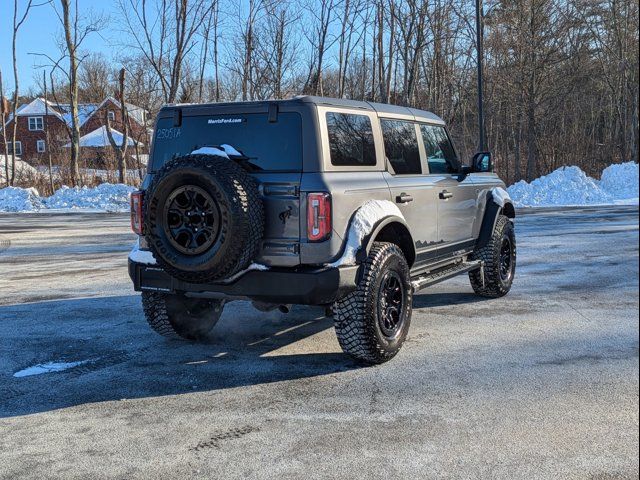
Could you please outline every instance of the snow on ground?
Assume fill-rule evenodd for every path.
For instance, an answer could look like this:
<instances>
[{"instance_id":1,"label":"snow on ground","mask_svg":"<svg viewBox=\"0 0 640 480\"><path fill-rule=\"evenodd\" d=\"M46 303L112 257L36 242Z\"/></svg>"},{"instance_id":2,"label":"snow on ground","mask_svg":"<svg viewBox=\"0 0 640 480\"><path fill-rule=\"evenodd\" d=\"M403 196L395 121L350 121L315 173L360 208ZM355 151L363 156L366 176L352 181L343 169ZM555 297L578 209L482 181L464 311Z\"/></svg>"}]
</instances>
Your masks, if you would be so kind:
<instances>
[{"instance_id":1,"label":"snow on ground","mask_svg":"<svg viewBox=\"0 0 640 480\"><path fill-rule=\"evenodd\" d=\"M39 211L43 209L95 211L129 211L129 196L136 188L128 185L104 183L96 187L76 187L72 188L64 186L49 197L40 197L36 189L32 188L27 189L16 187L8 187L0 189L0 212L28 212Z\"/></svg>"},{"instance_id":2,"label":"snow on ground","mask_svg":"<svg viewBox=\"0 0 640 480\"><path fill-rule=\"evenodd\" d=\"M0 189L0 212L12 212L35 211L43 207L42 201L39 196L38 191L34 188L30 188L26 189L17 187L8 187Z\"/></svg>"},{"instance_id":3,"label":"snow on ground","mask_svg":"<svg viewBox=\"0 0 640 480\"><path fill-rule=\"evenodd\" d=\"M638 199L639 195L639 167L637 163L631 162L616 164L607 167L602 173L600 184L601 188L609 192L619 200L632 199Z\"/></svg>"},{"instance_id":4,"label":"snow on ground","mask_svg":"<svg viewBox=\"0 0 640 480\"><path fill-rule=\"evenodd\" d=\"M638 204L638 179L639 173L638 164L633 162L611 165L604 170L600 182L588 176L577 166L563 167L547 175L534 180L530 183L523 181L518 182L507 189L516 206L568 206L581 205Z\"/></svg>"},{"instance_id":5,"label":"snow on ground","mask_svg":"<svg viewBox=\"0 0 640 480\"><path fill-rule=\"evenodd\" d=\"M38 364L34 366L28 367L22 370L16 372L12 375L17 378L63 371L89 362L91 360L82 360L84 361L68 362L49 362L42 364Z\"/></svg>"},{"instance_id":6,"label":"snow on ground","mask_svg":"<svg viewBox=\"0 0 640 480\"><path fill-rule=\"evenodd\" d=\"M129 209L129 195L137 188L121 184L116 184L104 183L96 187L91 188L85 187L78 187L72 188L64 186L55 192L55 194L45 199L46 208L53 209L90 209L112 211L125 211Z\"/></svg>"},{"instance_id":7,"label":"snow on ground","mask_svg":"<svg viewBox=\"0 0 640 480\"><path fill-rule=\"evenodd\" d=\"M20 160L16 156L16 165L15 180L18 182L30 180L38 176L38 170L22 160ZM0 155L0 184L6 183L5 159L5 155ZM9 166L9 176L12 176L12 160L10 156L8 160Z\"/></svg>"},{"instance_id":8,"label":"snow on ground","mask_svg":"<svg viewBox=\"0 0 640 480\"><path fill-rule=\"evenodd\" d=\"M530 182L521 181L506 189L517 207L532 206L570 206L577 205L638 204L639 189L638 184L639 168L637 163L629 162L609 166L603 171L601 180L596 180L588 176L577 166L564 167ZM125 211L129 210L129 197L135 187L119 184L104 183L96 187L71 188L64 186L49 197L40 197L34 188L26 189L15 187L0 188L0 212L25 212L46 209L66 210ZM233 155L232 147L224 145L220 153ZM24 163L25 174L38 173L34 168ZM5 168L0 158L0 179Z\"/></svg>"}]
</instances>

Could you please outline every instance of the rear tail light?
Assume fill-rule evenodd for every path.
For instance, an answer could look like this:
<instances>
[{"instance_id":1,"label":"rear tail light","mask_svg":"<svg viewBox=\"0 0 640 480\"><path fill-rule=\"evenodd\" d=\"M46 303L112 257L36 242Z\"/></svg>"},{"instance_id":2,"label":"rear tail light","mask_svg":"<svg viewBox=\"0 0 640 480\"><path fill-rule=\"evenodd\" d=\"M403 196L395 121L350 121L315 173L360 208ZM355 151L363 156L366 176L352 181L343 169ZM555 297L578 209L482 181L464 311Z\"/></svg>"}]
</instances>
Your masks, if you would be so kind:
<instances>
[{"instance_id":1,"label":"rear tail light","mask_svg":"<svg viewBox=\"0 0 640 480\"><path fill-rule=\"evenodd\" d=\"M307 236L309 241L313 242L317 242L325 240L329 238L331 234L331 196L327 193L307 193Z\"/></svg>"},{"instance_id":2,"label":"rear tail light","mask_svg":"<svg viewBox=\"0 0 640 480\"><path fill-rule=\"evenodd\" d=\"M136 191L131 194L130 200L131 210L131 227L134 233L139 235L143 235L143 220L142 207L143 203L144 191Z\"/></svg>"}]
</instances>

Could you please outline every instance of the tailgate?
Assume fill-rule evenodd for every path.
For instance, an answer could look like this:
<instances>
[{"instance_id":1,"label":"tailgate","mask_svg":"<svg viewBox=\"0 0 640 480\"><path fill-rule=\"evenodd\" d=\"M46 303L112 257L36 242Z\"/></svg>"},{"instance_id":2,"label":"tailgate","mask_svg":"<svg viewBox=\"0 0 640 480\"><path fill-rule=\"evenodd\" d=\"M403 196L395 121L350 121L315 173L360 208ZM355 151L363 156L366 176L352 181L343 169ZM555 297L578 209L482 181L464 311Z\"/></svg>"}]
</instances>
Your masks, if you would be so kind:
<instances>
[{"instance_id":1,"label":"tailgate","mask_svg":"<svg viewBox=\"0 0 640 480\"><path fill-rule=\"evenodd\" d=\"M300 264L300 189L301 173L267 173L261 172L252 174L260 183L259 189L265 209L265 229L261 253L256 262L271 266L294 266Z\"/></svg>"}]
</instances>

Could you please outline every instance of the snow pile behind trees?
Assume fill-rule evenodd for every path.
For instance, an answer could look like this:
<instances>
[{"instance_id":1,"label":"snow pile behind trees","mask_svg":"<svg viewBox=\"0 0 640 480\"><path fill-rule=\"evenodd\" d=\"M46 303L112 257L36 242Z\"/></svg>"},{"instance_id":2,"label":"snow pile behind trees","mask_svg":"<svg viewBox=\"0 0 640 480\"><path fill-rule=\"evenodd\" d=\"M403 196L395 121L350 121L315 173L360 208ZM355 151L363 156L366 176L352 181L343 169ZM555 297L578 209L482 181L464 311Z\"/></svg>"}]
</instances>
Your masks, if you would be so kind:
<instances>
[{"instance_id":1,"label":"snow pile behind trees","mask_svg":"<svg viewBox=\"0 0 640 480\"><path fill-rule=\"evenodd\" d=\"M104 183L94 188L82 187L76 187L72 188L64 186L58 190L51 197L40 197L36 189L32 188L27 189L15 187L8 187L0 189L0 212L31 212L43 210L61 210L68 211L73 210L114 211L129 211L129 196L136 188L127 185Z\"/></svg>"},{"instance_id":2,"label":"snow pile behind trees","mask_svg":"<svg viewBox=\"0 0 640 480\"><path fill-rule=\"evenodd\" d=\"M633 162L611 165L604 170L600 182L586 175L579 167L573 166L558 169L529 183L521 180L507 189L516 206L563 206L625 204L638 204L638 183L639 171L638 164Z\"/></svg>"},{"instance_id":3,"label":"snow pile behind trees","mask_svg":"<svg viewBox=\"0 0 640 480\"><path fill-rule=\"evenodd\" d=\"M15 182L27 182L36 178L39 174L36 168L21 160L16 157L15 166ZM6 173L5 156L0 154L0 184L6 184ZM10 156L9 159L9 176L12 177L12 161Z\"/></svg>"}]
</instances>

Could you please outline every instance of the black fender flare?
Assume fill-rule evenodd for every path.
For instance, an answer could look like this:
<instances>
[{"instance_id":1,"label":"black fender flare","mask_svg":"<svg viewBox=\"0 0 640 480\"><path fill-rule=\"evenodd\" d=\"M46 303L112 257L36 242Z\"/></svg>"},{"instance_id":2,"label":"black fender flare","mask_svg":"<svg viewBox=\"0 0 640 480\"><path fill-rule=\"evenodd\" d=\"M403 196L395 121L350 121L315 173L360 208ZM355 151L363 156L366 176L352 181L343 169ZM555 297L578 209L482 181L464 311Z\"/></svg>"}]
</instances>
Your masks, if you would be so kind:
<instances>
[{"instance_id":1,"label":"black fender flare","mask_svg":"<svg viewBox=\"0 0 640 480\"><path fill-rule=\"evenodd\" d=\"M480 229L479 235L476 241L475 249L484 247L489 241L494 230L498 217L502 214L506 215L509 219L515 219L515 209L513 203L505 200L504 207L495 202L490 193L489 193L482 223Z\"/></svg>"},{"instance_id":2,"label":"black fender flare","mask_svg":"<svg viewBox=\"0 0 640 480\"><path fill-rule=\"evenodd\" d=\"M410 267L415 263L416 254L415 245L408 226L404 218L394 215L390 215L379 220L374 226L371 232L363 238L361 245L356 255L356 259L357 263L362 263L368 256L375 241L382 240L390 241L397 244L401 248Z\"/></svg>"}]
</instances>

